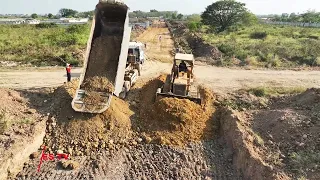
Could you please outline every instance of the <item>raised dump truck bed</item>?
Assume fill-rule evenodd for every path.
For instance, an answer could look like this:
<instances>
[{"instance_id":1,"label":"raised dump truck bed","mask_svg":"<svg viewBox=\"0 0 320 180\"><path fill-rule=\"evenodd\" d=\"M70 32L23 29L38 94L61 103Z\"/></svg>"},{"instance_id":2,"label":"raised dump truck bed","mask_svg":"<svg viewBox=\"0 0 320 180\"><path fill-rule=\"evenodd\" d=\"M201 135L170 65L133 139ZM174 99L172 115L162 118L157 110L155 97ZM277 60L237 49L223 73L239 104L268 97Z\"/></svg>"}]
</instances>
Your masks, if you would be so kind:
<instances>
[{"instance_id":1,"label":"raised dump truck bed","mask_svg":"<svg viewBox=\"0 0 320 180\"><path fill-rule=\"evenodd\" d=\"M109 108L111 101L113 95L119 96L123 88L125 71L129 45L131 30L129 26L128 8L125 4L113 1L102 1L97 4L86 51L86 57L84 63L83 71L80 78L79 87L72 102L73 109L78 112L95 113L101 113L105 111ZM89 94L88 89L92 90L95 87L87 87L87 84L93 84L88 82L93 78L106 78L113 86L112 92L103 90L101 91L103 84L98 84L100 91L95 92L96 94L100 94L100 99L99 103L89 104L83 99Z\"/></svg>"}]
</instances>

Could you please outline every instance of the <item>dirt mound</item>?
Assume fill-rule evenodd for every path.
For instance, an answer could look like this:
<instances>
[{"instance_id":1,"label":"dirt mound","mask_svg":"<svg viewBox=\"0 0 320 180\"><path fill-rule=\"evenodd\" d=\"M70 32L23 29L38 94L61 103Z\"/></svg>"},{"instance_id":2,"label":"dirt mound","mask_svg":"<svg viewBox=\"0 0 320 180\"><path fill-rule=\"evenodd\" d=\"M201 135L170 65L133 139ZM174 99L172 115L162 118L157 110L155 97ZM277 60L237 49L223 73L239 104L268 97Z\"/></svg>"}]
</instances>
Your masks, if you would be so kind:
<instances>
[{"instance_id":1,"label":"dirt mound","mask_svg":"<svg viewBox=\"0 0 320 180\"><path fill-rule=\"evenodd\" d=\"M0 179L11 179L8 177L13 177L23 168L23 164L29 159L29 155L36 149L41 145L44 135L45 127L45 123L46 117L40 114L39 111L42 109L40 108L36 110L32 108L30 104L31 100L25 97L24 91L19 92L14 90L8 89L0 89L1 96L0 97L0 163ZM45 98L41 97L38 93L37 100L44 102Z\"/></svg>"},{"instance_id":2,"label":"dirt mound","mask_svg":"<svg viewBox=\"0 0 320 180\"><path fill-rule=\"evenodd\" d=\"M129 105L124 101L117 98L113 98L110 108L104 113L95 115L78 113L74 112L71 106L71 102L74 90L77 87L73 83L67 84L59 88L54 92L55 100L55 112L48 122L47 129L47 134L45 140L45 144L49 147L48 151L55 152L59 150L75 155L89 155L101 149L111 149L118 148L122 145L125 145L127 140L130 139L131 133L131 122L129 118L133 113L129 108Z\"/></svg>"},{"instance_id":3,"label":"dirt mound","mask_svg":"<svg viewBox=\"0 0 320 180\"><path fill-rule=\"evenodd\" d=\"M19 128L23 129L25 129L20 126L24 125L22 126L28 125L35 122L35 120L39 118L40 116L35 109L31 109L28 104L28 99L25 99L21 94L21 93L13 90L7 89L0 89L0 95L1 93L0 100L0 135L6 131L8 135L12 131L19 131Z\"/></svg>"},{"instance_id":4,"label":"dirt mound","mask_svg":"<svg viewBox=\"0 0 320 180\"><path fill-rule=\"evenodd\" d=\"M281 172L285 176L294 179L320 179L320 173L319 166L320 158L320 123L319 119L320 115L320 93L319 89L310 89L305 92L298 95L290 96L275 97L270 99L267 107L253 107L249 110L245 110L237 115L233 123L238 127L245 138L240 140L234 139L235 135L227 137L232 144L233 142L234 149L238 149L240 142L244 142L249 149L253 159L259 160L263 165L269 169L270 173ZM221 120L222 126L229 129L224 130L227 135L236 130L230 130L230 121L224 116ZM242 161L246 158L242 158L241 164L247 164ZM238 155L243 157L244 153ZM247 168L242 166L243 170Z\"/></svg>"},{"instance_id":5,"label":"dirt mound","mask_svg":"<svg viewBox=\"0 0 320 180\"><path fill-rule=\"evenodd\" d=\"M101 77L106 77L110 82L114 83L116 76L116 75L121 48L122 38L122 36L101 36L94 40L90 54L86 72L85 79L92 77L98 76Z\"/></svg>"},{"instance_id":6,"label":"dirt mound","mask_svg":"<svg viewBox=\"0 0 320 180\"><path fill-rule=\"evenodd\" d=\"M147 135L152 137L156 143L177 145L182 146L191 141L198 141L211 135L213 130L211 124L209 125L211 117L214 111L212 104L213 100L213 95L208 89L202 89L201 95L203 93L204 100L202 105L198 105L191 101L186 99L169 98L165 98L155 101L155 93L158 87L162 86L166 78L166 74L159 77L159 78L152 80L143 87L141 97L141 110L140 112L141 122L140 126Z\"/></svg>"},{"instance_id":7,"label":"dirt mound","mask_svg":"<svg viewBox=\"0 0 320 180\"><path fill-rule=\"evenodd\" d=\"M113 93L114 91L114 87L112 83L106 78L104 77L100 77L96 76L87 79L83 82L81 86L84 90L91 91L104 92Z\"/></svg>"},{"instance_id":8,"label":"dirt mound","mask_svg":"<svg viewBox=\"0 0 320 180\"><path fill-rule=\"evenodd\" d=\"M181 23L173 22L167 22L167 24L172 35L175 43L175 46L181 49L183 53L191 53L195 55L196 59L196 60L207 61L220 61L221 58L223 54L222 53L218 48L207 43L206 43L200 35L196 33L190 32L188 28L185 24Z\"/></svg>"},{"instance_id":9,"label":"dirt mound","mask_svg":"<svg viewBox=\"0 0 320 180\"><path fill-rule=\"evenodd\" d=\"M281 169L275 168L271 165L265 162L265 156L262 149L257 146L259 140L257 134L251 130L244 114L234 111L229 108L222 107L217 110L215 114L215 118L219 121L220 127L220 134L223 138L226 145L231 151L229 156L233 159L233 163L240 176L243 176L244 179L259 179L270 180L277 179L285 180L290 179Z\"/></svg>"}]
</instances>

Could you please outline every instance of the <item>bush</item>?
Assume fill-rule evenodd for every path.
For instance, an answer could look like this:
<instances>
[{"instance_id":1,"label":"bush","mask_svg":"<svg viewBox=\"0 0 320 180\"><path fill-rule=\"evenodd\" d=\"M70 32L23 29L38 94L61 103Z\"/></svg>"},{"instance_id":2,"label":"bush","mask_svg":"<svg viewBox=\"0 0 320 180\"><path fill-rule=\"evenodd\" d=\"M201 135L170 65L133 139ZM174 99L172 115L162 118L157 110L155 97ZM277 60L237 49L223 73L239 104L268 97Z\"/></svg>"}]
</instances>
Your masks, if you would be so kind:
<instances>
[{"instance_id":1,"label":"bush","mask_svg":"<svg viewBox=\"0 0 320 180\"><path fill-rule=\"evenodd\" d=\"M243 61L245 61L245 59L249 56L249 52L244 50L239 50L235 52L234 55L235 57Z\"/></svg>"},{"instance_id":2,"label":"bush","mask_svg":"<svg viewBox=\"0 0 320 180\"><path fill-rule=\"evenodd\" d=\"M266 32L254 32L250 34L250 38L253 39L266 39L268 35Z\"/></svg>"},{"instance_id":3,"label":"bush","mask_svg":"<svg viewBox=\"0 0 320 180\"><path fill-rule=\"evenodd\" d=\"M87 25L72 25L68 27L66 31L68 33L81 33L86 30L87 26L86 28Z\"/></svg>"},{"instance_id":4,"label":"bush","mask_svg":"<svg viewBox=\"0 0 320 180\"><path fill-rule=\"evenodd\" d=\"M54 23L39 23L41 24L36 24L36 28L54 28L58 27L58 25Z\"/></svg>"},{"instance_id":5,"label":"bush","mask_svg":"<svg viewBox=\"0 0 320 180\"><path fill-rule=\"evenodd\" d=\"M218 48L221 52L225 54L230 54L228 53L233 52L233 47L231 45L227 44L222 44L218 46Z\"/></svg>"},{"instance_id":6,"label":"bush","mask_svg":"<svg viewBox=\"0 0 320 180\"><path fill-rule=\"evenodd\" d=\"M319 36L317 35L309 35L308 37L309 39L313 39L318 40L319 38Z\"/></svg>"},{"instance_id":7,"label":"bush","mask_svg":"<svg viewBox=\"0 0 320 180\"><path fill-rule=\"evenodd\" d=\"M196 31L198 31L201 27L201 23L200 22L196 22L192 21L193 22L189 22L187 25L189 30L193 32Z\"/></svg>"},{"instance_id":8,"label":"bush","mask_svg":"<svg viewBox=\"0 0 320 180\"><path fill-rule=\"evenodd\" d=\"M70 54L64 54L61 56L59 57L64 60L66 62L72 65L73 66L78 66L79 64L79 60L78 60Z\"/></svg>"}]
</instances>

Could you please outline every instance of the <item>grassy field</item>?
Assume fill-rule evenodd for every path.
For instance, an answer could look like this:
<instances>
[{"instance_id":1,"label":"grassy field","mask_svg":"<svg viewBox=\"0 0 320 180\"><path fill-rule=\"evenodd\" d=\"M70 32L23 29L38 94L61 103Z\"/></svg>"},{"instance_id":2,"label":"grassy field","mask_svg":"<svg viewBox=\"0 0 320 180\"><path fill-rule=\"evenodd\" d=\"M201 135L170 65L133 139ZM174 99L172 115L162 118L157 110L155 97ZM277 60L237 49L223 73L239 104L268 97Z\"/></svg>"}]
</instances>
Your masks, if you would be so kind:
<instances>
[{"instance_id":1,"label":"grassy field","mask_svg":"<svg viewBox=\"0 0 320 180\"><path fill-rule=\"evenodd\" d=\"M24 64L30 63L34 65L42 66L53 65L62 65L61 58L72 64L77 65L82 62L81 51L85 48L89 32L89 25L74 25L67 27L62 27L55 25L45 25L42 24L38 25L0 25L0 61L14 61L21 62Z\"/></svg>"},{"instance_id":2,"label":"grassy field","mask_svg":"<svg viewBox=\"0 0 320 180\"><path fill-rule=\"evenodd\" d=\"M263 66L274 67L294 67L303 65L314 66L320 66L320 29L285 26L264 25L260 24L249 27L240 27L218 34L203 33L204 40L209 43L216 46L225 54L224 57L223 65L235 65L234 57L241 60L237 62L241 65Z\"/></svg>"}]
</instances>

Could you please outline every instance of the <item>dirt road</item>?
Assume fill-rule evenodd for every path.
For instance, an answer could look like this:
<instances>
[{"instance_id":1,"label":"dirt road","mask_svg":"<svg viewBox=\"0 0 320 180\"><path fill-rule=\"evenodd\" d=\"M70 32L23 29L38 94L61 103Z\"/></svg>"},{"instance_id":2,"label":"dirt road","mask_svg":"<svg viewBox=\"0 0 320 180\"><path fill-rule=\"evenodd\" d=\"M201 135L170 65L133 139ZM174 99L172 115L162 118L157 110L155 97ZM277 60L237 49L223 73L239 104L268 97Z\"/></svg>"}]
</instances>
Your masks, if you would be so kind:
<instances>
[{"instance_id":1,"label":"dirt road","mask_svg":"<svg viewBox=\"0 0 320 180\"><path fill-rule=\"evenodd\" d=\"M314 87L320 87L320 71L293 71L287 70L283 71L269 70L254 70L232 69L198 65L195 70L196 77L198 82L210 87L216 92L220 93L229 92L239 89L245 88L262 86L279 87L305 87L309 88ZM0 72L0 87L5 87L17 89L37 88L44 87L52 87L61 85L66 81L65 70L63 69L58 70L35 72L37 71L32 72L24 71ZM147 61L143 68L143 71L141 80L149 79L157 76L162 72L169 73L171 69L171 65L167 63L163 63L154 61ZM73 69L73 77L79 77L81 69Z\"/></svg>"},{"instance_id":2,"label":"dirt road","mask_svg":"<svg viewBox=\"0 0 320 180\"><path fill-rule=\"evenodd\" d=\"M159 28L151 27L142 34L137 40L141 42L146 43L147 47L146 50L147 58L150 60L155 60L163 62L172 62L173 57L174 43L172 39L169 31L168 28Z\"/></svg>"}]
</instances>

